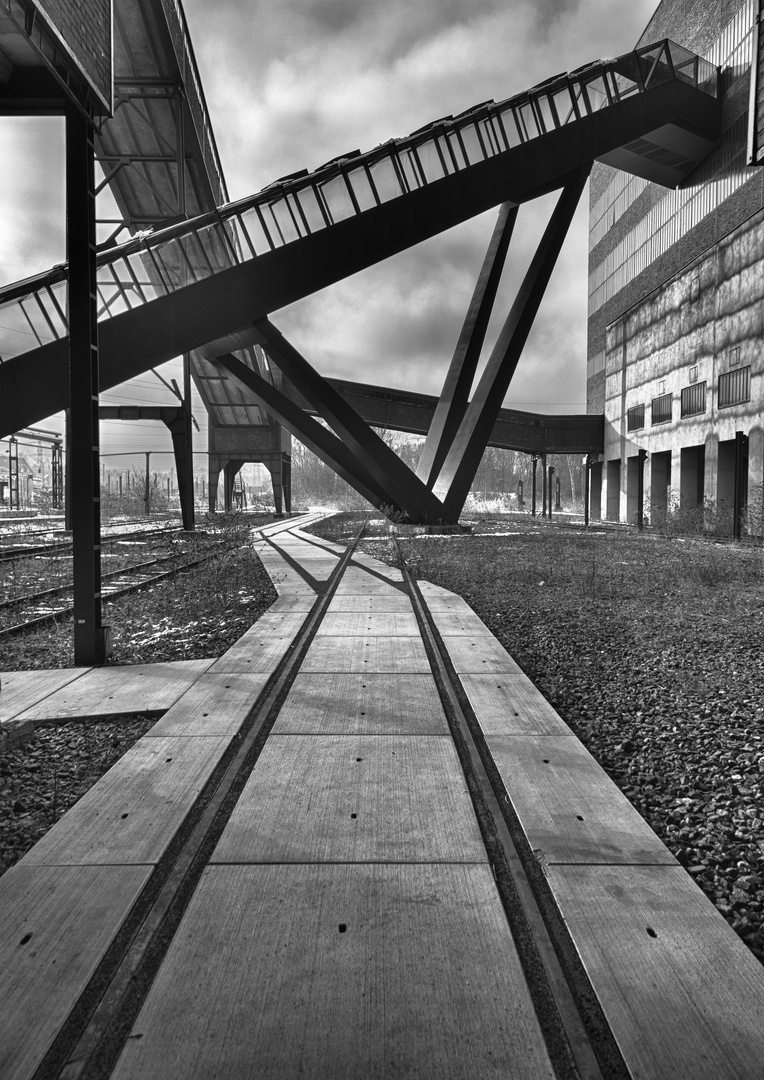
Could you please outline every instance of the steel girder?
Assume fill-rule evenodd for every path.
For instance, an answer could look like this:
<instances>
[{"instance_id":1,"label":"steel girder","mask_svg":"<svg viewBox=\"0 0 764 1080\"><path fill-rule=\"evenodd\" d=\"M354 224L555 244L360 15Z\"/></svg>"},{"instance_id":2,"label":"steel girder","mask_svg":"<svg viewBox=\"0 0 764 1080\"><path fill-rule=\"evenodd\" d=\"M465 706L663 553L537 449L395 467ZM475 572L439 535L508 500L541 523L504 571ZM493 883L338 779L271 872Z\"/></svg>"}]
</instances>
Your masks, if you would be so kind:
<instances>
[{"instance_id":1,"label":"steel girder","mask_svg":"<svg viewBox=\"0 0 764 1080\"><path fill-rule=\"evenodd\" d=\"M214 362L227 371L234 380L250 391L287 430L301 441L318 457L328 465L365 498L380 509L390 504L390 494L358 460L349 448L338 437L307 414L304 410L231 353L218 355Z\"/></svg>"},{"instance_id":2,"label":"steel girder","mask_svg":"<svg viewBox=\"0 0 764 1080\"><path fill-rule=\"evenodd\" d=\"M476 370L518 212L517 206L505 202L501 208L473 295L417 467L417 476L431 489L436 481L465 413Z\"/></svg>"},{"instance_id":3,"label":"steel girder","mask_svg":"<svg viewBox=\"0 0 764 1080\"><path fill-rule=\"evenodd\" d=\"M564 188L514 302L434 486L435 493L442 499L448 519L458 515L463 506L531 328L590 171L590 166L586 164Z\"/></svg>"}]
</instances>

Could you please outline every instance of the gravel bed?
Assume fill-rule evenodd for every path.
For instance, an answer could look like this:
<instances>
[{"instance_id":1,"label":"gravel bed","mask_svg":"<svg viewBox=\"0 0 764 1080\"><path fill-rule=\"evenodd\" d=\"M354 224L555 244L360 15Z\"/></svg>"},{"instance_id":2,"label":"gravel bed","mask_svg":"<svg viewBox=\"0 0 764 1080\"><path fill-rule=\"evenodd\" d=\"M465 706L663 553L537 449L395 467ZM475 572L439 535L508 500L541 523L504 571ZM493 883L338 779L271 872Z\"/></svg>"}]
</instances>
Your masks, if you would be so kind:
<instances>
[{"instance_id":1,"label":"gravel bed","mask_svg":"<svg viewBox=\"0 0 764 1080\"><path fill-rule=\"evenodd\" d=\"M424 537L400 543L401 551L416 575L463 595L760 960L764 957L764 550L703 541L670 539L637 534L547 528L514 521L474 523L475 535L448 540ZM363 541L369 553L393 563L398 555L389 540Z\"/></svg>"},{"instance_id":2,"label":"gravel bed","mask_svg":"<svg viewBox=\"0 0 764 1080\"><path fill-rule=\"evenodd\" d=\"M39 729L33 741L0 755L0 875L11 866L143 735L157 722L155 718L115 718L99 723L75 723Z\"/></svg>"}]
</instances>

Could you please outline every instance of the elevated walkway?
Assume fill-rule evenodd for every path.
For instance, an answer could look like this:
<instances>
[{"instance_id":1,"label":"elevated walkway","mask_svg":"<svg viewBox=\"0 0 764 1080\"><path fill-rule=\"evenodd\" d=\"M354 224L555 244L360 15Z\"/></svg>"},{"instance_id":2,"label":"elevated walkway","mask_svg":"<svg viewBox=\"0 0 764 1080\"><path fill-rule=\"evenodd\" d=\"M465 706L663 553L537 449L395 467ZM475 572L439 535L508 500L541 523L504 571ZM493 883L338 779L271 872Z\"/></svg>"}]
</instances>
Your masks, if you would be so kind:
<instances>
[{"instance_id":1,"label":"elevated walkway","mask_svg":"<svg viewBox=\"0 0 764 1080\"><path fill-rule=\"evenodd\" d=\"M501 203L516 205L565 185L595 159L614 162L659 182L676 185L717 142L719 116L715 68L672 43L663 42L609 61L598 61L500 103L488 103L362 154L355 151L316 170L281 180L253 197L100 253L99 262L101 389L107 389L183 353L209 345L289 304ZM68 404L68 347L65 308L66 267L59 267L46 274L0 292L0 437L38 422Z\"/></svg>"},{"instance_id":2,"label":"elevated walkway","mask_svg":"<svg viewBox=\"0 0 764 1080\"><path fill-rule=\"evenodd\" d=\"M0 1070L5 1080L90 1076L127 1078L332 1077L631 1077L635 1080L755 1080L764 1059L764 970L462 598L425 582L413 587L399 570L317 539L288 522L262 529L259 544L280 599L231 650L205 670L142 740L0 881Z\"/></svg>"}]
</instances>

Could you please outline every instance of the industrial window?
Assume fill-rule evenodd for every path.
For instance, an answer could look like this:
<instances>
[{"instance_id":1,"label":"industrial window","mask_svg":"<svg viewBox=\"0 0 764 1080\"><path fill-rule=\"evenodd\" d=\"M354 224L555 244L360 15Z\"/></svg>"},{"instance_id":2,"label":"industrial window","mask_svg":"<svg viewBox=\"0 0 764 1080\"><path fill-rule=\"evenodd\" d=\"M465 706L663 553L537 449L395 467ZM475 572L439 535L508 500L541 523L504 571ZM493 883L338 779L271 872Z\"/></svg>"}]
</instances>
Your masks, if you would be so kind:
<instances>
[{"instance_id":1,"label":"industrial window","mask_svg":"<svg viewBox=\"0 0 764 1080\"><path fill-rule=\"evenodd\" d=\"M681 418L701 414L706 411L706 392L707 384L704 380L704 382L691 385L682 389L681 394Z\"/></svg>"},{"instance_id":2,"label":"industrial window","mask_svg":"<svg viewBox=\"0 0 764 1080\"><path fill-rule=\"evenodd\" d=\"M651 425L655 425L670 422L672 419L672 394L668 393L652 399L651 408Z\"/></svg>"},{"instance_id":3,"label":"industrial window","mask_svg":"<svg viewBox=\"0 0 764 1080\"><path fill-rule=\"evenodd\" d=\"M718 387L718 404L719 408L740 404L750 400L750 376L751 368L749 366L742 368L737 368L719 376Z\"/></svg>"},{"instance_id":4,"label":"industrial window","mask_svg":"<svg viewBox=\"0 0 764 1080\"><path fill-rule=\"evenodd\" d=\"M630 408L627 413L627 430L632 431L640 429L645 426L645 404L640 405Z\"/></svg>"}]
</instances>

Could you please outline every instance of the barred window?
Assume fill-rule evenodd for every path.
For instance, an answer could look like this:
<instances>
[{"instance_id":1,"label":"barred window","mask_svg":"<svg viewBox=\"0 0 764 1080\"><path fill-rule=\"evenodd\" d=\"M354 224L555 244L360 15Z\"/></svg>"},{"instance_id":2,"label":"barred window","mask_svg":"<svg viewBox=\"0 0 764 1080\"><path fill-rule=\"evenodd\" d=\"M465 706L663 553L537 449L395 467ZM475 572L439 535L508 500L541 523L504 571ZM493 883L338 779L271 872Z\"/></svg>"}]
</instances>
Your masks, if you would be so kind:
<instances>
[{"instance_id":1,"label":"barred window","mask_svg":"<svg viewBox=\"0 0 764 1080\"><path fill-rule=\"evenodd\" d=\"M704 382L691 385L682 389L681 394L681 418L701 414L706 411L706 392L707 384L704 380Z\"/></svg>"},{"instance_id":2,"label":"barred window","mask_svg":"<svg viewBox=\"0 0 764 1080\"><path fill-rule=\"evenodd\" d=\"M719 408L740 404L750 400L750 376L751 370L750 366L739 368L720 375L718 383L718 404Z\"/></svg>"},{"instance_id":3,"label":"barred window","mask_svg":"<svg viewBox=\"0 0 764 1080\"><path fill-rule=\"evenodd\" d=\"M653 425L670 422L672 419L672 394L668 393L652 399L651 408L651 424Z\"/></svg>"},{"instance_id":4,"label":"barred window","mask_svg":"<svg viewBox=\"0 0 764 1080\"><path fill-rule=\"evenodd\" d=\"M627 410L627 430L632 431L640 429L645 426L645 405L641 404Z\"/></svg>"}]
</instances>

